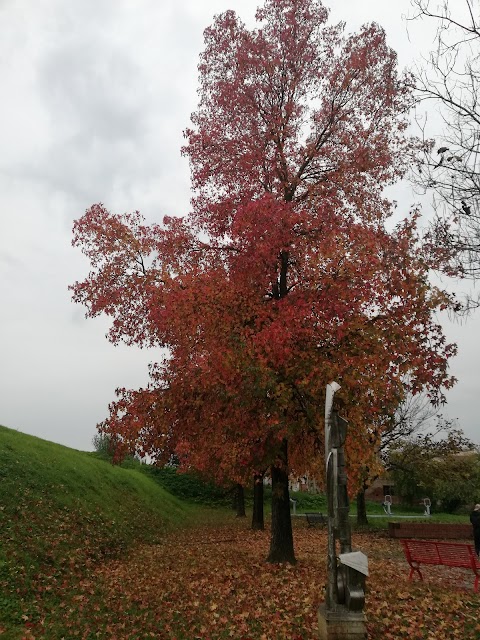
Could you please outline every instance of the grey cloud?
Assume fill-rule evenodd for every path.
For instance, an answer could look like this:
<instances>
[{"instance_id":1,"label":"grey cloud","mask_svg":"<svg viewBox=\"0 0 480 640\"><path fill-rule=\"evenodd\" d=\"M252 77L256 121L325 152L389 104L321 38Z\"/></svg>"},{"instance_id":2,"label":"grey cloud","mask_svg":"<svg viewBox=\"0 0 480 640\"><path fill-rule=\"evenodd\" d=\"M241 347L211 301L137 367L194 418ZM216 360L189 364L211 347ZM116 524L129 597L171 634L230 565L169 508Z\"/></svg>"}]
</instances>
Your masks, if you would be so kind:
<instances>
[{"instance_id":1,"label":"grey cloud","mask_svg":"<svg viewBox=\"0 0 480 640\"><path fill-rule=\"evenodd\" d=\"M2 35L0 42L0 80L3 89L0 104L0 137L3 145L0 160L0 302L3 308L0 317L0 423L71 445L89 449L96 422L105 417L116 386L138 387L147 384L147 361L159 359L159 352L113 347L103 338L109 324L106 319L84 320L84 310L71 303L67 285L86 276L89 264L70 246L72 221L94 202L103 201L110 210L120 212L139 208L151 222L165 214L186 214L190 192L187 160L180 157L182 134L197 103L197 57L203 46L202 30L212 22L213 15L231 7L250 25L259 0L11 0L0 0ZM461 337L460 354L452 363L452 372L460 379L456 389L448 394L450 416L459 418L459 423L478 441L476 406L478 355L478 316L464 327L448 327L449 338ZM384 20L391 15L392 32L406 60L411 53L411 44L406 44L400 14L408 10L410 0L399 0L394 9L382 0L344 0L331 8L334 21L347 17L351 21ZM412 197L401 189L398 194L399 208L409 209Z\"/></svg>"},{"instance_id":2,"label":"grey cloud","mask_svg":"<svg viewBox=\"0 0 480 640\"><path fill-rule=\"evenodd\" d=\"M86 146L89 140L103 139L111 143L136 138L144 133L144 127L141 115L144 105L142 101L143 87L141 70L136 66L130 57L124 55L122 51L105 43L96 42L94 47L88 42L68 42L51 53L40 69L39 81L54 128L62 129L62 125L75 132L75 138Z\"/></svg>"},{"instance_id":3,"label":"grey cloud","mask_svg":"<svg viewBox=\"0 0 480 640\"><path fill-rule=\"evenodd\" d=\"M7 250L5 249L0 249L0 264L2 264L8 269L17 271L25 268L25 263Z\"/></svg>"}]
</instances>

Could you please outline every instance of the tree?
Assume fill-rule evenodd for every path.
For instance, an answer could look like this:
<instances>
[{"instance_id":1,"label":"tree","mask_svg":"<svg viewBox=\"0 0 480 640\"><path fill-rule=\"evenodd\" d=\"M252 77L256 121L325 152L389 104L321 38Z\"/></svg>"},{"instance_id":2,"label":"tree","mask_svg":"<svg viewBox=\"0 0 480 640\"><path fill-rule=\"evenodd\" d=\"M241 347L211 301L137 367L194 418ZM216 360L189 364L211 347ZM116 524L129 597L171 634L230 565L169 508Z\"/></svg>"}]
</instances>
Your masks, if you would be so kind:
<instances>
[{"instance_id":1,"label":"tree","mask_svg":"<svg viewBox=\"0 0 480 640\"><path fill-rule=\"evenodd\" d=\"M168 347L168 354L150 370L151 383L147 390L120 390L101 431L116 434L124 444L164 461L175 453L181 463L244 484L256 470L268 468L272 481L272 534L268 560L295 562L287 478L291 467L324 476L322 406L326 383L338 380L350 425L347 449L350 478L355 485L361 467L375 456L368 442L369 427L400 395L407 372L412 393L425 388L438 400L453 381L447 371L448 357L454 353L434 319L434 310L451 306L448 296L428 283L429 268L438 258L429 246L425 251L418 241L415 212L390 232L385 226L393 207L381 194L385 186L405 173L414 143L405 136L406 113L410 100L407 81L397 75L395 54L388 47L379 25L368 25L352 36L344 36L343 25L327 26L328 11L316 0L268 0L256 14L261 27L249 32L233 12L222 13L205 32L205 49L200 60L200 101L183 151L190 159L194 192L192 213L184 218L164 218L163 225L145 225L139 213L113 216L103 205L94 205L74 225L74 242L88 257L93 268L86 280L73 284L73 300L85 305L89 316L105 313L113 318L109 339L144 346Z\"/></svg>"},{"instance_id":2,"label":"tree","mask_svg":"<svg viewBox=\"0 0 480 640\"><path fill-rule=\"evenodd\" d=\"M431 488L434 500L441 503L442 510L451 513L462 507L473 504L477 501L480 484L480 457L479 452L468 449L457 454L451 454L442 458L432 460L429 470L429 477L425 480Z\"/></svg>"},{"instance_id":3,"label":"tree","mask_svg":"<svg viewBox=\"0 0 480 640\"><path fill-rule=\"evenodd\" d=\"M364 472L360 479L360 489L357 495L357 525L368 525L366 508L365 492L376 478L389 467L389 453L396 448L398 442L405 442L415 436L428 433L439 433L452 428L452 424L443 420L438 413L438 408L433 404L426 393L420 393L416 395L407 393L394 409L390 415L383 416L370 430L370 439L372 446L377 445L378 459L376 465L364 468Z\"/></svg>"},{"instance_id":4,"label":"tree","mask_svg":"<svg viewBox=\"0 0 480 640\"><path fill-rule=\"evenodd\" d=\"M237 483L234 488L235 493L234 494L234 501L236 513L236 517L246 517L245 506L245 500L244 487L239 483Z\"/></svg>"},{"instance_id":5,"label":"tree","mask_svg":"<svg viewBox=\"0 0 480 640\"><path fill-rule=\"evenodd\" d=\"M117 442L115 435L104 433L98 433L92 438L92 442L95 452L102 458L114 462L121 462L125 457L126 453L124 450L121 456L118 456L117 451L117 447L121 444Z\"/></svg>"},{"instance_id":6,"label":"tree","mask_svg":"<svg viewBox=\"0 0 480 640\"><path fill-rule=\"evenodd\" d=\"M430 54L424 67L416 70L415 84L418 99L433 104L440 114L445 128L436 143L428 143L418 165L415 181L420 188L433 194L433 200L436 216L430 235L431 241L443 247L449 258L449 272L476 279L480 273L480 112L478 100L480 81L480 0L433 3L429 0L411 0L416 12L412 19L416 20L426 18L437 23L435 48ZM478 305L478 301L469 301L474 305ZM425 121L422 126L425 132Z\"/></svg>"},{"instance_id":7,"label":"tree","mask_svg":"<svg viewBox=\"0 0 480 640\"><path fill-rule=\"evenodd\" d=\"M472 473L471 460L478 467L478 456L466 456L462 454L474 452L474 444L450 421L440 422L436 432L418 434L395 442L390 448L386 457L386 466L392 474L395 484L403 498L411 504L426 494L433 500L439 499L445 501L448 509L457 504L460 495L472 500L472 488L479 476Z\"/></svg>"},{"instance_id":8,"label":"tree","mask_svg":"<svg viewBox=\"0 0 480 640\"><path fill-rule=\"evenodd\" d=\"M251 526L253 530L264 530L264 474L257 472L254 473L253 488L253 501L252 524Z\"/></svg>"}]
</instances>

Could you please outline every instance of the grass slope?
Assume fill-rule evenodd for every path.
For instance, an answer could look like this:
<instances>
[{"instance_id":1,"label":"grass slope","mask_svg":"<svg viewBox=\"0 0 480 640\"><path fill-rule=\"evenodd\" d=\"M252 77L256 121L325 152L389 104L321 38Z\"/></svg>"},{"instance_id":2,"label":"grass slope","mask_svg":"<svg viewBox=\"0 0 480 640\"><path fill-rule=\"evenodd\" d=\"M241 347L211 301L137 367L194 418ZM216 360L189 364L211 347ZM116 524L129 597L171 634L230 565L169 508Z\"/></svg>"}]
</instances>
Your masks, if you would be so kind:
<instances>
[{"instance_id":1,"label":"grass slope","mask_svg":"<svg viewBox=\"0 0 480 640\"><path fill-rule=\"evenodd\" d=\"M0 426L0 633L3 640L20 637L20 629L36 622L51 608L64 606L73 585L84 578L92 567L106 559L118 556L140 542L156 542L170 529L189 524L193 509L168 493L152 479L138 471L114 467L92 455L67 448Z\"/></svg>"}]
</instances>

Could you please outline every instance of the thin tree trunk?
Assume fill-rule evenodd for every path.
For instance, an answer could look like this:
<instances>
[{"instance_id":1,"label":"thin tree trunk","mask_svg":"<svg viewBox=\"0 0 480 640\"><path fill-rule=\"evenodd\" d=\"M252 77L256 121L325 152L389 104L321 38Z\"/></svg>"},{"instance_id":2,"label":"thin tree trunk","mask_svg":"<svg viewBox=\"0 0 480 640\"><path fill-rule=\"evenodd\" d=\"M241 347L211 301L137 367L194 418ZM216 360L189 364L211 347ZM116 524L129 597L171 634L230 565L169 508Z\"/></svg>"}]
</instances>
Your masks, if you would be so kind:
<instances>
[{"instance_id":1,"label":"thin tree trunk","mask_svg":"<svg viewBox=\"0 0 480 640\"><path fill-rule=\"evenodd\" d=\"M282 444L279 454L277 464L271 466L272 488L272 513L270 550L266 561L274 563L288 562L292 564L296 563L294 552L292 526L290 510L290 506L288 482L288 441L285 439Z\"/></svg>"},{"instance_id":2,"label":"thin tree trunk","mask_svg":"<svg viewBox=\"0 0 480 640\"><path fill-rule=\"evenodd\" d=\"M366 510L365 489L363 488L357 495L356 499L357 507L357 525L363 526L367 526L368 522Z\"/></svg>"},{"instance_id":3,"label":"thin tree trunk","mask_svg":"<svg viewBox=\"0 0 480 640\"><path fill-rule=\"evenodd\" d=\"M263 474L254 474L253 497L253 502L252 529L255 530L264 530L264 495Z\"/></svg>"},{"instance_id":4,"label":"thin tree trunk","mask_svg":"<svg viewBox=\"0 0 480 640\"><path fill-rule=\"evenodd\" d=\"M236 517L246 517L245 507L244 490L243 486L240 484L236 484Z\"/></svg>"}]
</instances>

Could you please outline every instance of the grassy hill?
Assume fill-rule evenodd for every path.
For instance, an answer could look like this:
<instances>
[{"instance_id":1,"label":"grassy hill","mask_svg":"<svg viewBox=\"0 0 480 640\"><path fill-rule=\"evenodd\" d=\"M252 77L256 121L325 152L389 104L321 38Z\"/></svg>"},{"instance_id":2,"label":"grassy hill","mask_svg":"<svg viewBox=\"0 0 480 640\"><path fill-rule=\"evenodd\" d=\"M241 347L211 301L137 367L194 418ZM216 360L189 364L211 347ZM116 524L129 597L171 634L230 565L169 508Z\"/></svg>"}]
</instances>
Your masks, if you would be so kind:
<instances>
[{"instance_id":1,"label":"grassy hill","mask_svg":"<svg viewBox=\"0 0 480 640\"><path fill-rule=\"evenodd\" d=\"M190 550L190 558L195 564L196 535L205 536L207 520L215 534L215 545L219 539L219 525L235 519L231 509L210 510L205 507L230 505L232 492L202 481L196 474L176 474L173 469L159 469L129 461L130 468L114 467L94 454L77 451L11 430L0 425L0 640L31 640L35 637L50 640L77 637L93 640L102 636L98 626L111 619L119 602L123 602L125 581L114 595L98 578L106 568L105 561L127 556L127 566L135 566L135 560L145 552L155 554L166 532L189 526L203 525L182 538ZM313 510L326 511L325 496L292 493L297 500L297 512ZM147 614L143 601L128 604L131 609L122 608L122 619L131 615L134 621ZM167 546L165 565L155 568L161 582L164 568L175 575L177 561L181 570L181 556L171 560ZM147 580L152 567L145 565L140 572L129 574L127 582ZM373 525L385 527L386 519L371 520ZM380 505L370 505L369 513L382 510ZM173 585L162 585L166 598ZM142 543L153 544L151 548L137 549ZM303 519L298 519L299 530L305 530ZM131 637L140 640L146 636L140 633ZM441 513L431 519L444 521ZM267 489L267 514L270 491ZM206 552L210 558L210 542ZM262 541L267 545L267 533Z\"/></svg>"},{"instance_id":2,"label":"grassy hill","mask_svg":"<svg viewBox=\"0 0 480 640\"><path fill-rule=\"evenodd\" d=\"M115 467L91 454L74 450L0 426L0 634L3 640L20 637L14 630L41 619L45 612L56 606L65 606L74 583L82 579L95 564L126 552L136 544L157 542L169 528L184 526L191 521L194 509L168 493L147 475L136 470Z\"/></svg>"}]
</instances>

